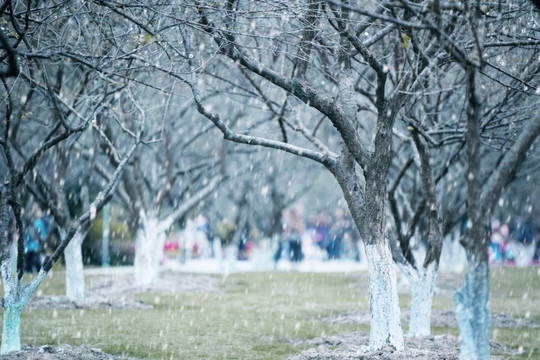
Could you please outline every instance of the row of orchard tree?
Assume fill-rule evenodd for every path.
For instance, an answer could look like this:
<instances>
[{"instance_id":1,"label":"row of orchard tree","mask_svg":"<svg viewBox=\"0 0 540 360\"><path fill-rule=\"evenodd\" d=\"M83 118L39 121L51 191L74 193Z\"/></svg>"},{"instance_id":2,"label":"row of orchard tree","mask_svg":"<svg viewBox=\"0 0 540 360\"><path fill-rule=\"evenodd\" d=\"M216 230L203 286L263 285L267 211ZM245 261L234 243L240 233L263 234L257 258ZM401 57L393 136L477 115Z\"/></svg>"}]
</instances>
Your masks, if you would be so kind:
<instances>
[{"instance_id":1,"label":"row of orchard tree","mask_svg":"<svg viewBox=\"0 0 540 360\"><path fill-rule=\"evenodd\" d=\"M461 241L466 250L469 264L465 282L453 298L462 340L462 359L489 359L489 302L488 229L503 187L529 170L525 181L531 182L538 170L533 162L540 122L537 112L540 83L540 13L528 1L370 1L300 0L278 1L218 0L212 1L180 0L164 2L54 1L5 0L0 7L0 23L2 99L0 213L0 265L4 287L2 353L20 349L20 313L61 254L65 253L68 296L78 299L84 296L81 244L89 225L101 207L113 197L124 207L136 242L135 268L138 283L154 281L167 230L189 210L211 196L227 180L234 182L242 173L281 168L273 161L279 150L319 164L336 180L363 240L368 263L371 323L370 348L403 348L394 262L411 282L411 334L429 335L431 306L443 237L466 220L467 230ZM53 216L62 238L34 280L23 284L21 198L28 191ZM9 217L15 217L19 235L17 260L10 258ZM416 236L427 240L426 258L419 260L411 253L411 240ZM253 156L253 147L274 149L258 159ZM220 139L244 145L230 147ZM11 261L18 262L13 274Z\"/></svg>"}]
</instances>

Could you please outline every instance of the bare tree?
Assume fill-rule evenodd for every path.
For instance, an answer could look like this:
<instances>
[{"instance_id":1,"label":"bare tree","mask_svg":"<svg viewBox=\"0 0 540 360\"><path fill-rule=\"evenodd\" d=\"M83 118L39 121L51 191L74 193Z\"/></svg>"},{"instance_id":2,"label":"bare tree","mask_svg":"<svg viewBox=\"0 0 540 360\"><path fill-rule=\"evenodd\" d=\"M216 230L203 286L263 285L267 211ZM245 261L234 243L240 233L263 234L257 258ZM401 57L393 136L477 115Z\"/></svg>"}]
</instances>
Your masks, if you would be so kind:
<instances>
[{"instance_id":1,"label":"bare tree","mask_svg":"<svg viewBox=\"0 0 540 360\"><path fill-rule=\"evenodd\" d=\"M215 49L240 67L241 73L248 73L253 87L265 93L267 98L264 108L272 111L276 103L286 110L283 115L279 110L271 118L281 128L282 140L241 133L228 125L229 119L210 109L202 97L203 85L199 78L204 75L197 66L197 59L190 60L191 76L183 79L192 89L199 112L211 120L223 133L225 138L235 142L270 147L322 163L334 176L341 188L350 210L365 243L370 272L371 348L376 349L390 345L398 349L403 348L395 275L386 230L386 180L392 154L392 132L398 112L418 83L437 63L440 47L432 46L425 50L432 62L413 62L409 72L409 63L396 61L392 64L384 59L389 54L402 59L405 51L388 39L400 33L392 24L381 24L375 16L354 17L346 7L327 5L318 2L283 4L282 12L275 13L264 1L248 5L232 1L225 10L211 4L195 4L199 26L215 42ZM333 126L342 143L336 146L340 154L334 152L316 136L320 121ZM284 136L287 123L308 141L293 145L289 137ZM270 42L254 30L281 29ZM250 18L249 13L266 13L264 18ZM184 41L186 52L193 53L190 42ZM270 49L279 55L268 56L265 49ZM300 34L300 40L296 41L293 34ZM329 87L321 86L326 80L330 83ZM340 44L334 49L332 43ZM375 11L383 12L382 7Z\"/></svg>"},{"instance_id":2,"label":"bare tree","mask_svg":"<svg viewBox=\"0 0 540 360\"><path fill-rule=\"evenodd\" d=\"M14 149L18 147L12 143L15 133L11 127L12 123L16 123L12 117L13 102L10 95L15 92L15 87L11 86L4 80L5 89L9 95L7 104L5 125L1 142L4 166L8 170L4 177L0 190L0 217L1 251L0 264L4 289L4 297L2 302L4 311L4 321L1 352L3 354L15 350L20 350L20 316L21 312L54 264L58 260L77 232L82 227L95 216L95 212L103 206L109 197L128 161L135 150L137 143L134 144L119 164L111 180L97 196L84 212L70 223L62 234L59 244L52 254L46 257L39 273L33 280L26 284L23 283L23 232L21 214L21 207L19 203L19 193L26 176L30 176L43 159L43 155L67 139L87 129L90 123L90 119L78 120L57 133L53 132L31 149L28 157L21 156L18 160L12 156ZM15 261L10 255L10 212L16 220L18 233L17 242L17 273L13 275L11 261ZM25 126L19 122L16 126Z\"/></svg>"},{"instance_id":3,"label":"bare tree","mask_svg":"<svg viewBox=\"0 0 540 360\"><path fill-rule=\"evenodd\" d=\"M462 143L466 150L466 171L461 178L467 189L467 232L461 241L467 252L469 265L465 283L454 296L455 308L462 338L461 359L489 359L489 270L488 257L489 231L493 210L504 187L509 181L540 132L539 119L531 114L538 83L537 77L539 69L537 65L530 66L530 61L520 62L515 58L537 59L537 39L520 39L520 26L531 26L530 6L526 1L502 2L494 6L465 2L454 8L438 2L434 8L422 9L411 3L399 1L412 17L420 21L433 36L443 43L454 64L453 71L442 77L440 84L458 84L451 93L458 94L462 100L456 102L445 111L444 106L434 111L425 106L436 117L431 120L428 114L416 119L424 138L434 146L455 142ZM455 32L456 28L464 29L459 35ZM507 47L512 51L499 51Z\"/></svg>"},{"instance_id":4,"label":"bare tree","mask_svg":"<svg viewBox=\"0 0 540 360\"><path fill-rule=\"evenodd\" d=\"M163 142L154 146L152 150L147 153L149 158L138 157L134 166L124 175L122 185L128 197L122 199L124 205L128 212L135 236L136 245L135 266L135 276L137 284L147 284L157 281L159 273L159 263L163 256L163 248L167 233L174 224L207 199L212 202L212 197L227 178L227 174L219 174L218 162L198 151L195 157L189 154L191 144L198 140L204 132L199 130L185 137L177 137L173 139L170 135L165 136Z\"/></svg>"},{"instance_id":5,"label":"bare tree","mask_svg":"<svg viewBox=\"0 0 540 360\"><path fill-rule=\"evenodd\" d=\"M3 76L14 75L15 79L2 78L5 106L2 110L4 118L0 143L2 154L0 162L6 171L2 174L2 184L0 188L0 264L4 289L3 307L4 317L1 354L20 349L20 316L24 307L79 230L92 220L96 213L108 200L118 180L140 141L140 136L136 136L131 142L109 181L79 216L66 219L58 246L45 259L37 276L28 283L23 283L23 227L20 200L21 188L24 184L31 188L35 185L44 188L53 186L54 180L40 175L40 168L49 161L48 155L69 143L76 143L82 134L96 129L93 121L101 106L99 102L111 95L104 89L81 99L73 98L61 91L58 85L64 81L52 81L51 76L61 58L60 53L50 53L45 38L54 41L53 35L63 36L55 31L38 41L39 37L47 32L49 23L37 20L42 16L48 17L49 13L58 11L59 7L55 5L47 8L32 7L30 3L6 1L0 12L10 20L6 26L11 29L11 37L3 47L7 54L1 59L8 67L13 67L13 51L18 53L19 71L9 71ZM10 214L17 222L17 259L12 259L10 255ZM54 201L54 193L43 192L45 202L52 205ZM66 211L61 207L51 206L51 211ZM79 74L76 70L69 81L73 83ZM12 273L12 261L16 261L16 274ZM63 26L67 24L60 19L56 25ZM64 57L64 62L70 62Z\"/></svg>"},{"instance_id":6,"label":"bare tree","mask_svg":"<svg viewBox=\"0 0 540 360\"><path fill-rule=\"evenodd\" d=\"M413 126L413 142L417 153L425 204L428 215L427 228L433 242L421 270L434 280L440 252L441 227L435 173L429 158L442 155L445 164L462 150L435 154L427 149L434 144L434 132L443 139L435 139L437 146L464 143L466 148L469 232L464 242L470 261L466 287L456 295L457 310L463 341L462 357L484 359L488 353L488 281L486 224L503 187L536 137L536 121L531 120L531 98L535 95L537 67L517 62L516 55L536 60L538 40L520 36L514 22L535 28L528 3L516 0L485 5L480 3L435 1L429 4L405 1L379 3L324 1L297 1L281 2L232 0L225 2L180 1L166 4L116 4L97 0L84 4L90 13L97 13L110 21L112 51L107 56L66 52L69 57L98 70L111 61L125 60L126 69L105 74L162 89L156 79L170 79L187 85L198 112L211 121L227 140L243 144L268 147L314 161L324 166L338 183L366 246L370 275L371 349L387 347L403 348L396 283L387 231L387 181L394 154L394 136L401 122ZM496 171L480 178L483 135L492 136L496 129L512 129L512 119L523 128L516 137L507 131L504 137L514 141L497 161L490 163ZM431 101L430 88L448 96L450 105L444 113L437 107L445 101ZM504 90L479 101L479 91L491 86ZM416 98L422 98L418 112L406 108ZM515 111L498 112L505 103L518 105ZM150 76L133 76L132 71L146 68ZM134 168L133 181L143 181L142 173ZM410 117L420 120L426 115L428 122L411 123ZM464 117L453 117L457 110L466 109ZM160 234L157 222L147 228ZM127 185L126 191L135 192L138 187ZM127 42L115 42L120 33ZM439 118L431 119L427 114L440 113ZM452 87L451 91L441 91L446 86Z\"/></svg>"}]
</instances>

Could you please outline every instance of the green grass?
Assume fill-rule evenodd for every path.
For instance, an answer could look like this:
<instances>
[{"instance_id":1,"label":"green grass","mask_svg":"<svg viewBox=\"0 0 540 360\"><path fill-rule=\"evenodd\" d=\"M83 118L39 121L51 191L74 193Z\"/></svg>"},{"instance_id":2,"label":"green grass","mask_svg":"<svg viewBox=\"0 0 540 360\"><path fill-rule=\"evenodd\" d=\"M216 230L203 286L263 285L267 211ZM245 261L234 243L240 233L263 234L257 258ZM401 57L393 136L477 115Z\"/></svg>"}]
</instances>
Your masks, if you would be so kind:
<instances>
[{"instance_id":1,"label":"green grass","mask_svg":"<svg viewBox=\"0 0 540 360\"><path fill-rule=\"evenodd\" d=\"M491 298L490 303L492 312L502 312L515 317L526 318L530 318L540 324L540 268L506 268L502 267L493 269L491 273ZM506 356L510 359L540 359L540 328L524 329L499 328L491 330L491 338L509 347L519 349L523 349L523 353L515 356Z\"/></svg>"},{"instance_id":2,"label":"green grass","mask_svg":"<svg viewBox=\"0 0 540 360\"><path fill-rule=\"evenodd\" d=\"M330 324L319 319L352 309L367 308L368 299L364 289L348 287L358 279L337 274L256 273L232 275L222 279L225 292L221 293L193 294L142 294L137 297L156 306L151 310L71 311L33 311L24 313L22 323L22 342L35 344L66 343L76 345L85 343L115 354L124 353L143 358L164 359L282 359L303 349L292 345L286 339L300 340L328 334L355 331L356 326ZM61 276L53 276L44 283L42 289L43 294L63 294Z\"/></svg>"},{"instance_id":3,"label":"green grass","mask_svg":"<svg viewBox=\"0 0 540 360\"><path fill-rule=\"evenodd\" d=\"M22 342L38 345L67 343L72 345L87 344L113 354L126 354L136 357L154 359L283 359L306 348L306 346L293 346L292 341L357 330L370 331L367 326L331 324L319 319L348 311L368 310L367 274L312 274L292 273L264 273L234 274L224 278L218 277L222 282L224 293L158 294L141 294L136 297L156 306L151 310L44 311L24 311L22 319ZM537 269L505 269L492 270L492 290L491 307L493 311L540 320L540 277ZM499 329L492 329L492 338L510 347L523 347L525 353L508 358L516 359L540 358L540 329ZM40 288L41 294L64 294L63 272L57 271L54 275L47 278ZM451 309L451 300L447 298L434 298L434 309ZM457 329L445 328L433 328L435 334L458 334ZM401 295L401 306L407 306L409 298Z\"/></svg>"}]
</instances>

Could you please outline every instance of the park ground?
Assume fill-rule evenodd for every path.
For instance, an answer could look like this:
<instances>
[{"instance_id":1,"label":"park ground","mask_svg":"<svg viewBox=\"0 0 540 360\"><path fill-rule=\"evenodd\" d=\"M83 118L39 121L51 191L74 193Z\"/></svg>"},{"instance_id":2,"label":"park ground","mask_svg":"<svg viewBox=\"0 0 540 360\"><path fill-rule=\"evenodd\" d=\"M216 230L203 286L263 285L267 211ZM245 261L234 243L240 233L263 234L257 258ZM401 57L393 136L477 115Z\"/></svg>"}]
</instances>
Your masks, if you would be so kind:
<instances>
[{"instance_id":1,"label":"park ground","mask_svg":"<svg viewBox=\"0 0 540 360\"><path fill-rule=\"evenodd\" d=\"M169 270L164 273L160 284L143 288L134 287L129 270L110 271L88 270L86 277L88 304L79 302L67 307L62 297L65 292L64 273L62 269L56 269L39 288L36 302L23 312L21 332L23 344L31 344L47 352L45 345L86 345L90 348L97 348L108 354L139 359L286 359L294 356L298 359L333 358L316 355L351 348L355 338L366 342L370 327L365 321L368 308L367 275L365 271L343 272L312 272L290 271L243 272L226 274L196 274ZM495 316L491 332L492 355L507 359L540 359L540 288L540 267L518 268L496 267L491 271L491 309ZM438 290L433 304L434 316L431 343L439 343L440 352L457 351L457 329L451 318L452 304L451 295L460 283L463 274L441 273L438 279ZM402 309L408 309L409 301L406 284L400 284L400 302ZM405 318L402 325L407 331L407 323Z\"/></svg>"}]
</instances>

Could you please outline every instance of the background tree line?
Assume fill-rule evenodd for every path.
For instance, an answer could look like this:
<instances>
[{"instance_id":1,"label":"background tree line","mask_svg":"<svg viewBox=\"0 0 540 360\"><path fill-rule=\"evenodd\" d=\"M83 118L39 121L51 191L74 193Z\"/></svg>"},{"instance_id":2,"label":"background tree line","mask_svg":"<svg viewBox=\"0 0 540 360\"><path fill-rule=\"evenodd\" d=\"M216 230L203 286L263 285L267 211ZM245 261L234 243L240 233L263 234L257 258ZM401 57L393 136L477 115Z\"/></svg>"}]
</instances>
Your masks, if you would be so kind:
<instances>
[{"instance_id":1,"label":"background tree line","mask_svg":"<svg viewBox=\"0 0 540 360\"><path fill-rule=\"evenodd\" d=\"M58 248L43 266L41 279L64 251L67 266L82 270L80 248L88 223L112 196L125 209L130 231L136 239L136 280L142 283L154 280L166 231L202 201L215 201L217 190L249 173L262 174L252 188L271 186L277 175L265 174L268 167L292 172L275 164L282 161L276 150L319 163L305 174L326 170L334 180L328 185L340 190L364 242L370 271L371 348L403 347L394 263L407 275L412 285L411 334L429 334L429 312L444 235L468 223L462 242L470 261L465 285L454 297L462 338L462 358L484 359L489 357L488 229L505 185L516 179L530 185L538 174L535 160L540 123L536 110L538 102L538 12L526 1L473 2L421 1L242 1L110 2L86 1L4 1L1 10L3 116L0 160L5 171L1 190L2 272L5 290L4 337L17 321L7 316L12 309L16 317L39 283L39 279L22 288L22 191L28 191L53 216L61 234ZM19 238L17 276L9 271L10 217L17 218ZM416 259L410 248L413 238L426 238L426 257ZM73 297L83 297L84 281L80 276L68 279ZM70 213L69 200L76 195L83 210ZM14 339L2 341L2 352L20 347ZM221 138L240 145L229 146Z\"/></svg>"}]
</instances>

